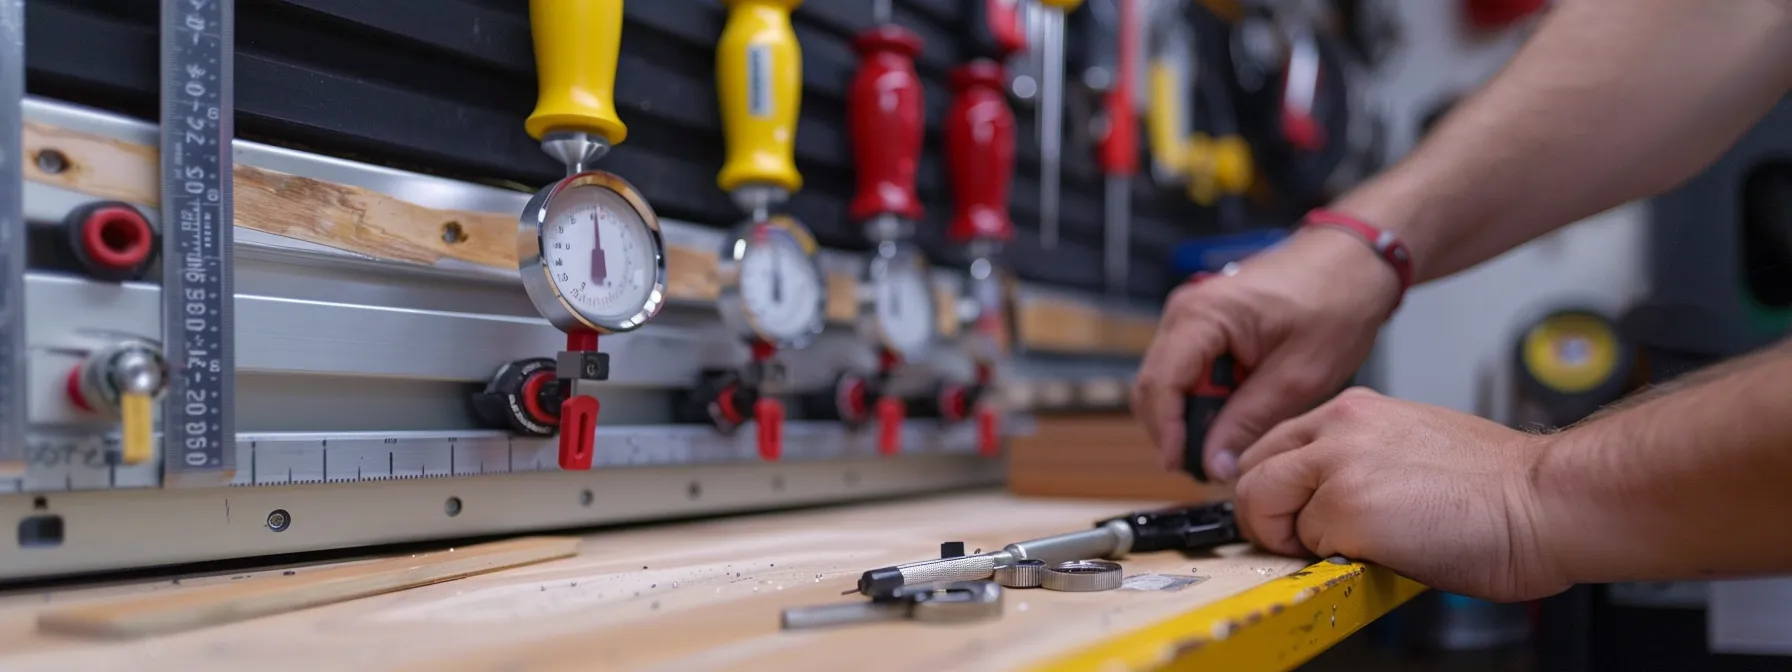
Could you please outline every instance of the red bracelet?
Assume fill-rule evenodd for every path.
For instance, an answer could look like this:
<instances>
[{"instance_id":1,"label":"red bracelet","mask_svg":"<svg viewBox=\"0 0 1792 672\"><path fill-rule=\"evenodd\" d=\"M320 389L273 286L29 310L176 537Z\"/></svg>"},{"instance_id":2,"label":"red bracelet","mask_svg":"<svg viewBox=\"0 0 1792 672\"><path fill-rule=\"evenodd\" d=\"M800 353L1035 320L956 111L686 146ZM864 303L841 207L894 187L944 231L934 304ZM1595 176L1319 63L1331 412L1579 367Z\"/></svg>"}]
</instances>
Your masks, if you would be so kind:
<instances>
[{"instance_id":1,"label":"red bracelet","mask_svg":"<svg viewBox=\"0 0 1792 672\"><path fill-rule=\"evenodd\" d=\"M1310 211L1303 220L1302 227L1333 227L1345 230L1364 240L1376 254L1386 261L1396 274L1400 289L1393 308L1397 309L1411 286L1413 274L1411 253L1404 242L1393 232L1374 226L1352 216L1336 211L1320 208Z\"/></svg>"}]
</instances>

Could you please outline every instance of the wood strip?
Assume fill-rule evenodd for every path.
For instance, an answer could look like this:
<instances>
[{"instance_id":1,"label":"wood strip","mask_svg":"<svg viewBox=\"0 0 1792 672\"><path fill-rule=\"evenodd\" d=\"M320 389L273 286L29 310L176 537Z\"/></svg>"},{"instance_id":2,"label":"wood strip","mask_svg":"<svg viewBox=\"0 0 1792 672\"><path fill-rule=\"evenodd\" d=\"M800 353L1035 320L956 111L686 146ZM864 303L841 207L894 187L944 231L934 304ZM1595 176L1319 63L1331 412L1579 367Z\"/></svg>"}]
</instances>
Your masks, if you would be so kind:
<instances>
[{"instance_id":1,"label":"wood strip","mask_svg":"<svg viewBox=\"0 0 1792 672\"><path fill-rule=\"evenodd\" d=\"M380 258L432 265L449 260L503 269L516 268L515 215L425 207L368 189L298 176L243 164L235 164L236 218L238 226ZM28 181L59 187L103 199L123 201L154 209L159 201L157 148L36 122L25 123L25 176ZM1142 354L1149 344L1156 320L1107 311L1097 305L1059 299L1022 300L1016 309L1018 340L1026 349L1062 353ZM719 291L713 251L668 247L668 296L678 300L713 301ZM831 274L827 311L830 322L849 325L857 317L856 279L844 274ZM939 312L940 335L950 337L958 332L954 298L942 291ZM38 161L45 153L55 154L61 161ZM44 166L61 166L53 173Z\"/></svg>"},{"instance_id":2,"label":"wood strip","mask_svg":"<svg viewBox=\"0 0 1792 672\"><path fill-rule=\"evenodd\" d=\"M573 537L531 537L298 574L293 577L274 577L51 610L40 613L37 624L42 632L102 637L127 638L189 630L281 613L430 584L517 566L574 556L580 539Z\"/></svg>"}]
</instances>

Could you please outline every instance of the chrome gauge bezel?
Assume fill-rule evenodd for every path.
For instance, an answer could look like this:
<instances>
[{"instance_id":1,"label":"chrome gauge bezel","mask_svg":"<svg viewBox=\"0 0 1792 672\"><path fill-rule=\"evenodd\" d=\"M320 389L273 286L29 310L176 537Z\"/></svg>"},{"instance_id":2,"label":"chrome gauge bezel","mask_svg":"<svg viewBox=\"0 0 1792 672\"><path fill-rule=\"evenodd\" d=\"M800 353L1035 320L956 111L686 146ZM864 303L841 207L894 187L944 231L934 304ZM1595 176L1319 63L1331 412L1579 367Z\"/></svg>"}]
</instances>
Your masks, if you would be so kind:
<instances>
[{"instance_id":1,"label":"chrome gauge bezel","mask_svg":"<svg viewBox=\"0 0 1792 672\"><path fill-rule=\"evenodd\" d=\"M860 292L858 330L861 338L871 345L885 349L898 355L905 361L917 361L926 356L939 339L938 301L928 262L922 254L911 245L893 242L880 243L879 252L868 261ZM891 280L895 273L914 273L920 278L925 289L926 303L925 318L928 324L928 338L917 347L905 350L892 338L890 328L880 320L877 305L880 285Z\"/></svg>"},{"instance_id":2,"label":"chrome gauge bezel","mask_svg":"<svg viewBox=\"0 0 1792 672\"><path fill-rule=\"evenodd\" d=\"M827 322L828 280L819 260L819 246L810 232L797 219L784 215L774 215L762 220L750 220L735 227L726 238L717 255L717 274L719 289L716 305L725 326L742 339L767 343L780 350L801 349L813 342L824 330ZM765 329L759 317L749 309L741 294L741 271L748 254L757 248L770 245L792 245L807 264L817 283L816 304L812 319L798 333L784 336L772 334Z\"/></svg>"},{"instance_id":3,"label":"chrome gauge bezel","mask_svg":"<svg viewBox=\"0 0 1792 672\"><path fill-rule=\"evenodd\" d=\"M641 194L623 178L603 171L586 171L566 177L536 193L521 212L517 232L518 267L525 288L537 311L552 324L563 331L590 331L602 334L624 333L638 329L653 319L665 306L668 293L667 257L663 235L657 216ZM567 301L551 278L544 262L546 247L544 230L548 222L550 207L559 196L580 188L606 189L620 196L645 226L655 257L652 285L643 305L625 317L615 320L599 320L584 315Z\"/></svg>"}]
</instances>

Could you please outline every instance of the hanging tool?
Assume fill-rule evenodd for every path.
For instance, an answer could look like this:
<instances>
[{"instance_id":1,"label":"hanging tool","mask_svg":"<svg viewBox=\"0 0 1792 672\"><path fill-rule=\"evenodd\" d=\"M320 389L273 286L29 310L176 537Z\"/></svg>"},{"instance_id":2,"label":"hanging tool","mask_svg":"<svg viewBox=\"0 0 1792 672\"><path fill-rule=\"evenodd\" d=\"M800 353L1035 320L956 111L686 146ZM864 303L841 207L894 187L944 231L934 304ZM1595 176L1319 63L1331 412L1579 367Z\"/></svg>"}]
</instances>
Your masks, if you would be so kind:
<instances>
[{"instance_id":1,"label":"hanging tool","mask_svg":"<svg viewBox=\"0 0 1792 672\"><path fill-rule=\"evenodd\" d=\"M1014 117L1002 92L1002 68L994 58L979 58L956 68L950 77L955 94L943 124L948 173L953 185L955 212L947 234L948 241L965 246L971 260L965 301L974 310L965 342L976 365L975 379L967 385L950 384L939 392L942 415L964 417L973 412L977 418L980 451L989 456L997 452L997 413L990 403L980 403L993 388L995 368L1006 349L1006 277L999 258L1001 247L1013 237L1013 225L1008 213L1009 192L1014 160Z\"/></svg>"},{"instance_id":2,"label":"hanging tool","mask_svg":"<svg viewBox=\"0 0 1792 672\"><path fill-rule=\"evenodd\" d=\"M923 210L915 185L924 131L923 90L913 60L924 44L913 32L891 22L888 0L874 3L874 26L860 33L853 41L862 61L848 92L849 123L859 190L850 205L850 216L864 225L866 236L875 246L861 284L867 289L859 303L859 333L879 353L877 373L867 380L852 376L842 378L843 389L859 389L860 406L876 409L879 453L890 455L900 450L900 428L908 413L903 399L890 388L895 371L902 363L924 358L937 332L937 315L927 261L910 240Z\"/></svg>"},{"instance_id":3,"label":"hanging tool","mask_svg":"<svg viewBox=\"0 0 1792 672\"><path fill-rule=\"evenodd\" d=\"M1078 560L1122 557L1128 554L1168 550L1197 550L1234 542L1240 538L1231 501L1223 501L1132 513L1096 522L1093 529L1009 544L1001 550L957 558L930 560L866 571L860 578L857 592L875 598L894 594L903 587L946 581L971 581L991 578L998 569L1031 559L1051 564Z\"/></svg>"},{"instance_id":4,"label":"hanging tool","mask_svg":"<svg viewBox=\"0 0 1792 672\"><path fill-rule=\"evenodd\" d=\"M1114 78L1104 97L1105 134L1102 139L1099 157L1102 170L1106 174L1104 199L1106 227L1105 267L1109 293L1123 296L1127 291L1130 254L1130 194L1132 179L1138 169L1137 115L1133 103L1139 70L1135 51L1140 29L1137 0L1107 0L1114 3L1114 12L1097 12L1095 17L1111 16L1115 21L1096 21L1112 28L1101 32L1114 35L1116 39L1102 46L1101 52L1112 55Z\"/></svg>"},{"instance_id":5,"label":"hanging tool","mask_svg":"<svg viewBox=\"0 0 1792 672\"><path fill-rule=\"evenodd\" d=\"M779 351L806 348L822 331L826 323L827 283L816 256L819 248L812 235L792 217L778 215L747 221L726 239L718 254L717 276L721 287L717 302L724 323L750 346L750 360L742 370L706 376L694 397L704 408L704 413L718 430L730 434L750 417L756 423L758 452L763 460L774 461L781 457L785 407L776 395L784 379L782 367L774 360Z\"/></svg>"},{"instance_id":6,"label":"hanging tool","mask_svg":"<svg viewBox=\"0 0 1792 672\"><path fill-rule=\"evenodd\" d=\"M826 283L816 263L814 238L800 222L789 216L772 217L768 212L802 188L802 177L793 162L802 83L801 51L789 18L802 0L724 0L729 13L716 53L717 88L727 155L717 179L720 187L751 217L722 255L737 262L723 265L733 283L724 289L729 295L765 297L759 304L737 301L737 330L750 339L752 361L709 402L719 427L730 428L744 420L747 407L752 409L761 459L779 460L785 406L764 387L778 383L770 361L781 348L803 348L825 322ZM740 274L754 255L763 260L764 273ZM786 286L799 301L784 301ZM725 317L730 315L729 302L722 302ZM780 331L773 322L788 324Z\"/></svg>"},{"instance_id":7,"label":"hanging tool","mask_svg":"<svg viewBox=\"0 0 1792 672\"><path fill-rule=\"evenodd\" d=\"M218 486L233 480L237 453L234 419L235 353L233 270L234 0L163 0L161 7L161 94L160 199L163 228L163 347L171 367L171 392L163 410L165 486Z\"/></svg>"},{"instance_id":8,"label":"hanging tool","mask_svg":"<svg viewBox=\"0 0 1792 672\"><path fill-rule=\"evenodd\" d=\"M1193 92L1197 75L1192 29L1178 12L1166 11L1155 14L1152 22L1147 79L1148 98L1146 126L1154 181L1161 186L1183 186L1187 181L1186 141L1192 130L1189 126L1194 103Z\"/></svg>"},{"instance_id":9,"label":"hanging tool","mask_svg":"<svg viewBox=\"0 0 1792 672\"><path fill-rule=\"evenodd\" d=\"M785 609L781 616L781 627L786 630L809 629L854 624L902 620L936 623L965 623L999 618L1003 611L1002 601L1003 587L989 581L964 581L914 586L899 589L883 599Z\"/></svg>"},{"instance_id":10,"label":"hanging tool","mask_svg":"<svg viewBox=\"0 0 1792 672\"><path fill-rule=\"evenodd\" d=\"M1063 93L1066 84L1064 70L1065 16L1079 6L1083 0L1037 0L1045 10L1042 20L1043 61L1040 106L1037 110L1040 131L1041 167L1041 239L1043 248L1054 249L1058 241L1059 188L1062 133Z\"/></svg>"},{"instance_id":11,"label":"hanging tool","mask_svg":"<svg viewBox=\"0 0 1792 672\"><path fill-rule=\"evenodd\" d=\"M23 174L18 160L24 156L21 106L24 94L24 0L0 0L0 478L22 477L26 469L26 448L27 402L24 316L26 253L22 186Z\"/></svg>"},{"instance_id":12,"label":"hanging tool","mask_svg":"<svg viewBox=\"0 0 1792 672\"><path fill-rule=\"evenodd\" d=\"M559 428L559 467L580 471L591 468L599 408L595 386L609 377L610 357L598 351L600 335L631 332L652 320L664 306L667 280L664 244L656 214L633 186L617 175L589 169L589 165L626 138L627 128L615 111L614 88L623 17L623 0L530 0L530 12L538 77L538 103L524 127L549 155L562 162L568 176L536 193L519 217L518 262L525 289L539 313L568 336L566 350L556 355L554 373L559 412L539 414ZM520 398L538 401L546 379L531 377Z\"/></svg>"}]
</instances>

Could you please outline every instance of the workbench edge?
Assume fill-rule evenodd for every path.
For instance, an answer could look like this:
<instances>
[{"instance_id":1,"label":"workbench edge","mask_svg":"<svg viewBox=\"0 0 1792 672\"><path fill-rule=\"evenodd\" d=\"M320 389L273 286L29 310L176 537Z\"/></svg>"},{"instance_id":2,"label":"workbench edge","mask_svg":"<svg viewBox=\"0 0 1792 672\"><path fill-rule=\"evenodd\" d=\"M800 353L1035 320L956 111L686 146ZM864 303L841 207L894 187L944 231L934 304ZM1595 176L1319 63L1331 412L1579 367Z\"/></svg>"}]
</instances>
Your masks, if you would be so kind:
<instances>
[{"instance_id":1,"label":"workbench edge","mask_svg":"<svg viewBox=\"0 0 1792 672\"><path fill-rule=\"evenodd\" d=\"M1304 569L1211 604L1140 629L1123 633L1059 658L1032 667L1033 672L1081 670L1291 670L1424 591L1425 587L1384 568L1361 563L1321 561Z\"/></svg>"}]
</instances>

